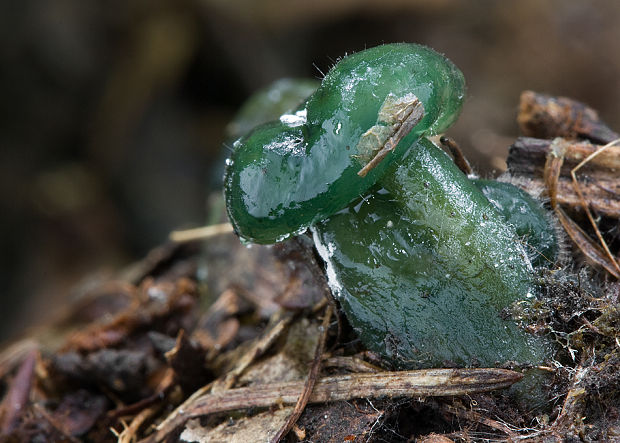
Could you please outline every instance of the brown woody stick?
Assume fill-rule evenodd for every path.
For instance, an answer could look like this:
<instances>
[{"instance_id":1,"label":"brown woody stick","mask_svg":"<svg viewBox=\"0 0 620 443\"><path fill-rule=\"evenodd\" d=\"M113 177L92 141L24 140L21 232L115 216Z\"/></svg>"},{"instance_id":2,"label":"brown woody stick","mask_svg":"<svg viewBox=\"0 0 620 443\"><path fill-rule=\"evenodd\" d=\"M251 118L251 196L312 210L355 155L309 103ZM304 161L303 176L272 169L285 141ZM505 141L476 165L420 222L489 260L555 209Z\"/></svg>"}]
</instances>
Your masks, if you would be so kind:
<instances>
[{"instance_id":1,"label":"brown woody stick","mask_svg":"<svg viewBox=\"0 0 620 443\"><path fill-rule=\"evenodd\" d=\"M570 171L584 159L598 151L602 147L585 142L579 142L556 139L555 141L521 137L511 146L507 160L508 168L512 175L527 178L519 185L530 191L540 190L545 188L543 177L547 157L553 148L562 143L564 150L564 159L559 172L556 188L556 195L557 203L570 210L581 210L581 200L574 188ZM620 219L620 146L611 146L594 158L581 169L582 175L580 187L584 199L588 202L591 209L603 216Z\"/></svg>"},{"instance_id":2,"label":"brown woody stick","mask_svg":"<svg viewBox=\"0 0 620 443\"><path fill-rule=\"evenodd\" d=\"M601 121L596 111L582 103L566 97L554 97L529 91L525 91L521 94L519 114L517 119L522 133L526 136L551 139L556 137L573 138L586 138L595 142L605 144L620 137L618 133L614 132Z\"/></svg>"},{"instance_id":3,"label":"brown woody stick","mask_svg":"<svg viewBox=\"0 0 620 443\"><path fill-rule=\"evenodd\" d=\"M522 374L509 370L492 368L488 369L430 369L426 370L339 375L323 378L317 381L308 401L310 403L321 403L335 401L343 401L359 398L451 396L485 392L508 387L521 379ZM182 410L160 430L141 442L146 443L160 442L171 432L191 418L238 409L266 407L285 404L295 404L304 387L304 381L297 381L226 390L204 395L194 400L190 409Z\"/></svg>"}]
</instances>

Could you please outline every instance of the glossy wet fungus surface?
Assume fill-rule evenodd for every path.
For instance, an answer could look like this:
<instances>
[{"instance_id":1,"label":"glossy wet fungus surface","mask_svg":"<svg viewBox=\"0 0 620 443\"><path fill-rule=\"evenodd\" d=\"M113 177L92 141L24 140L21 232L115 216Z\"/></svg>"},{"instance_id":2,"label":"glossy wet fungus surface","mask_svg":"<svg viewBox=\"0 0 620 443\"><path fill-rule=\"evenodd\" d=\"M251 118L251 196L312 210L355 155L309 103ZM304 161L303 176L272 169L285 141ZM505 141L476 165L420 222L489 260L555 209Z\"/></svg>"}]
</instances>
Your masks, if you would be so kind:
<instances>
[{"instance_id":1,"label":"glossy wet fungus surface","mask_svg":"<svg viewBox=\"0 0 620 443\"><path fill-rule=\"evenodd\" d=\"M319 80L304 78L281 78L254 93L243 104L227 127L228 138L234 140L244 135L259 125L278 119L281 115L292 112L314 92L320 84Z\"/></svg>"},{"instance_id":2,"label":"glossy wet fungus surface","mask_svg":"<svg viewBox=\"0 0 620 443\"><path fill-rule=\"evenodd\" d=\"M393 44L376 47L345 57L326 75L317 91L294 112L280 117L277 121L261 126L236 142L225 180L226 201L231 222L242 239L258 243L272 243L283 239L338 211L370 188L392 163L402 156L420 136L443 132L456 119L464 97L464 79L459 70L443 56L426 47L408 44ZM358 175L374 138L377 151L383 146L381 139L395 133L407 120L414 108L416 97L424 111L422 120L397 143L393 152L363 178ZM396 109L396 114L389 115L389 109Z\"/></svg>"},{"instance_id":3,"label":"glossy wet fungus surface","mask_svg":"<svg viewBox=\"0 0 620 443\"><path fill-rule=\"evenodd\" d=\"M236 141L225 179L226 206L232 223L243 242L273 243L311 227L317 250L325 262L329 285L364 344L397 367L408 368L451 364L491 366L505 361L538 364L553 355L551 343L518 327L506 313L513 303L536 300L535 268L553 263L557 254L555 235L543 208L526 193L509 184L468 179L444 152L424 137L445 131L457 118L465 96L464 76L449 60L429 48L412 44L391 44L372 48L346 57L336 64L313 94L293 112L261 126Z\"/></svg>"},{"instance_id":4,"label":"glossy wet fungus surface","mask_svg":"<svg viewBox=\"0 0 620 443\"><path fill-rule=\"evenodd\" d=\"M517 234L522 240L531 262L534 267L554 265L559 253L559 247L557 237L550 214L540 203L523 190L511 184L494 180L473 179L472 183L479 189L499 213L514 227Z\"/></svg>"},{"instance_id":5,"label":"glossy wet fungus surface","mask_svg":"<svg viewBox=\"0 0 620 443\"><path fill-rule=\"evenodd\" d=\"M466 366L475 362L491 367L496 361L542 362L550 350L545 341L518 328L514 322L502 318L500 313L515 301L534 297L531 266L524 248L515 231L444 153L427 140L421 140L406 158L407 162L397 166L380 182L384 187L375 191L364 200L352 203L346 210L318 224L314 230L317 248L328 265L328 274L333 292L337 294L349 320L369 348L401 367L440 366L448 361Z\"/></svg>"}]
</instances>

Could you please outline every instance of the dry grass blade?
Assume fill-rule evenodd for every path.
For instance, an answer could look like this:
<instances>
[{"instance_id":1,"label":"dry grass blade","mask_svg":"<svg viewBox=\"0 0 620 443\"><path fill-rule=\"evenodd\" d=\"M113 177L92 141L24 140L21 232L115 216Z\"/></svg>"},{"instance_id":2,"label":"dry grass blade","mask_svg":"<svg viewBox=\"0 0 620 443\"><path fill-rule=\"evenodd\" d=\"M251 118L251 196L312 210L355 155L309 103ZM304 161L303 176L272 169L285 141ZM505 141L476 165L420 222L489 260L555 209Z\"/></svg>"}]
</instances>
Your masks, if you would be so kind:
<instances>
[{"instance_id":1,"label":"dry grass blade","mask_svg":"<svg viewBox=\"0 0 620 443\"><path fill-rule=\"evenodd\" d=\"M156 411L158 406L157 403L160 403L167 398L168 394L175 385L175 374L173 370L169 368L166 372L158 386L155 390L155 393L131 405L121 407L108 413L108 417L114 419L135 415L129 428L136 429L140 428L140 424L133 424L137 419L143 421L153 413L147 415L145 418L143 412L146 410ZM143 416L144 418L138 419L139 416Z\"/></svg>"},{"instance_id":2,"label":"dry grass blade","mask_svg":"<svg viewBox=\"0 0 620 443\"><path fill-rule=\"evenodd\" d=\"M512 176L518 179L519 186L534 194L538 194L541 188L546 187L543 177L547 174L555 175L549 168L548 163L553 150L557 152L562 146L565 151L561 158L557 158L561 167L561 172L558 178L554 200L566 210L571 211L582 211L582 202L575 190L570 171L587 157L601 149L601 146L582 141L570 141L559 138L552 140L545 140L521 137L514 142L510 149L507 161L509 171ZM612 219L620 219L620 180L618 180L618 171L620 171L620 146L610 146L589 161L580 173L587 174L587 180L580 179L580 189L591 210L604 217Z\"/></svg>"},{"instance_id":3,"label":"dry grass blade","mask_svg":"<svg viewBox=\"0 0 620 443\"><path fill-rule=\"evenodd\" d=\"M162 407L162 405L155 405L142 410L138 415L133 418L130 424L125 427L121 433L117 435L118 443L130 443L134 442L138 440L137 436L140 429L146 421L150 420Z\"/></svg>"},{"instance_id":4,"label":"dry grass blade","mask_svg":"<svg viewBox=\"0 0 620 443\"><path fill-rule=\"evenodd\" d=\"M27 338L18 341L8 346L0 352L0 379L5 377L9 373L29 355L34 351L38 350L40 346L38 342L33 339Z\"/></svg>"},{"instance_id":5,"label":"dry grass blade","mask_svg":"<svg viewBox=\"0 0 620 443\"><path fill-rule=\"evenodd\" d=\"M220 224L210 225L192 229L176 231L172 231L169 236L170 240L174 242L186 242L200 240L204 240L216 236L234 232L233 226L229 223L222 223Z\"/></svg>"}]
</instances>

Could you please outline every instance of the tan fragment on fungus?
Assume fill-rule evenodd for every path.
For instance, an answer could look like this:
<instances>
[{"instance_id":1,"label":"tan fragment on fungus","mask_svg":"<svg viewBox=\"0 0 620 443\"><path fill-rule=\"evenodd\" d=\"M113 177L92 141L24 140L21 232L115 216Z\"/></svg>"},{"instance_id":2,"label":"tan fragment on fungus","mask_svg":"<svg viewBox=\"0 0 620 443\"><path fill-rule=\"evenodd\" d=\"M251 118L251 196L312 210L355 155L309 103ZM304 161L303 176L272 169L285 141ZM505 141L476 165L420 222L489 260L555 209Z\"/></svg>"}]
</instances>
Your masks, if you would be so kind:
<instances>
[{"instance_id":1,"label":"tan fragment on fungus","mask_svg":"<svg viewBox=\"0 0 620 443\"><path fill-rule=\"evenodd\" d=\"M420 121L424 115L424 106L414 94L410 93L402 97L397 97L391 92L386 98L378 113L377 122L362 135L357 145L358 158L365 166L357 173L361 177L365 177L369 171L379 164Z\"/></svg>"}]
</instances>

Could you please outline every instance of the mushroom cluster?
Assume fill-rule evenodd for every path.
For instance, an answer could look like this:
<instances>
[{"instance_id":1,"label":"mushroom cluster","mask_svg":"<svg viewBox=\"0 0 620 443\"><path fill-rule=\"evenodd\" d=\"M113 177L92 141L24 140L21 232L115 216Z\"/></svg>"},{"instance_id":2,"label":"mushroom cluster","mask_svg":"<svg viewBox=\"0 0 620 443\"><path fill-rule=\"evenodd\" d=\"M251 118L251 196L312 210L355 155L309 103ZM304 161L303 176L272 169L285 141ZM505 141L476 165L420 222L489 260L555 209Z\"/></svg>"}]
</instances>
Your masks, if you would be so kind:
<instances>
[{"instance_id":1,"label":"mushroom cluster","mask_svg":"<svg viewBox=\"0 0 620 443\"><path fill-rule=\"evenodd\" d=\"M230 220L243 241L270 244L311 228L317 250L325 262L330 287L365 345L399 367L427 367L452 363L467 365L513 361L538 364L553 353L549 342L518 327L507 312L513 303L535 298L534 266L553 262L557 249L554 233L539 204L513 185L469 180L443 151L424 137L444 132L457 118L464 98L464 80L461 72L447 58L426 47L413 44L387 44L344 57L328 73L317 90L294 111L257 128L235 142L225 177L225 196Z\"/></svg>"}]
</instances>

